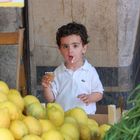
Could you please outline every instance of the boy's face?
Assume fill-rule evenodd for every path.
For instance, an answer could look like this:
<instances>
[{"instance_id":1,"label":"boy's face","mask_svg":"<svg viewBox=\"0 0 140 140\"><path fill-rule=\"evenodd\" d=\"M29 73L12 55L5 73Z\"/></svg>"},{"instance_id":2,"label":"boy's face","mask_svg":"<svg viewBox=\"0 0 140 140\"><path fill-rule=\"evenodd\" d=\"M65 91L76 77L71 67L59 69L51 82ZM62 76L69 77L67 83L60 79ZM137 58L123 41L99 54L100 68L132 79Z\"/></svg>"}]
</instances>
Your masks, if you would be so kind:
<instances>
[{"instance_id":1,"label":"boy's face","mask_svg":"<svg viewBox=\"0 0 140 140\"><path fill-rule=\"evenodd\" d=\"M64 59L67 64L72 64L76 63L75 64L79 62L82 62L83 60L83 56L86 52L87 48L87 45L83 45L82 41L80 36L76 35L68 35L70 36L62 37L60 41L61 43L60 42L60 47L59 49Z\"/></svg>"}]
</instances>

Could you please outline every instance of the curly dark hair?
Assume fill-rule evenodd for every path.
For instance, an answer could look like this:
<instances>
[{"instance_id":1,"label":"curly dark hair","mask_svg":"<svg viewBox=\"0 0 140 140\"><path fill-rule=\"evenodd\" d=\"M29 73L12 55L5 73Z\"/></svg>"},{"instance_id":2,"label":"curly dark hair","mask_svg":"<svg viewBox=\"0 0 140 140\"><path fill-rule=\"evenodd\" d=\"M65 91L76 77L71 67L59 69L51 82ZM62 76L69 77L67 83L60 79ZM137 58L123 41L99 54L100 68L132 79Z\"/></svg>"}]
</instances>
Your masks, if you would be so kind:
<instances>
[{"instance_id":1,"label":"curly dark hair","mask_svg":"<svg viewBox=\"0 0 140 140\"><path fill-rule=\"evenodd\" d=\"M61 43L60 40L62 37L66 37L67 36L75 34L73 35L79 35L81 38L82 42L84 45L88 43L89 42L88 40L88 36L86 27L82 24L76 23L77 22L73 22L69 23L60 27L57 31L56 36L56 42L59 47L60 47L61 44L59 43Z\"/></svg>"}]
</instances>

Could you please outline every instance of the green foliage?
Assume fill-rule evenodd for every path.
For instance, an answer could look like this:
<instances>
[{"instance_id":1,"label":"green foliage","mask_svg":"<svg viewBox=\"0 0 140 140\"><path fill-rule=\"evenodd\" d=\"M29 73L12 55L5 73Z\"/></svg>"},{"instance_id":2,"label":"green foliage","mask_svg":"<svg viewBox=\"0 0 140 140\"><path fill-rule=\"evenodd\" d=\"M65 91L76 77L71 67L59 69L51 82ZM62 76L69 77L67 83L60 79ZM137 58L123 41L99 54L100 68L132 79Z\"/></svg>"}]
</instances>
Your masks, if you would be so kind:
<instances>
[{"instance_id":1,"label":"green foliage","mask_svg":"<svg viewBox=\"0 0 140 140\"><path fill-rule=\"evenodd\" d=\"M113 125L112 126L106 134L104 138L104 140L139 140L140 138L140 85L138 85L131 93L129 97L128 98L128 103L134 104L132 105L134 106L123 115L121 121Z\"/></svg>"}]
</instances>

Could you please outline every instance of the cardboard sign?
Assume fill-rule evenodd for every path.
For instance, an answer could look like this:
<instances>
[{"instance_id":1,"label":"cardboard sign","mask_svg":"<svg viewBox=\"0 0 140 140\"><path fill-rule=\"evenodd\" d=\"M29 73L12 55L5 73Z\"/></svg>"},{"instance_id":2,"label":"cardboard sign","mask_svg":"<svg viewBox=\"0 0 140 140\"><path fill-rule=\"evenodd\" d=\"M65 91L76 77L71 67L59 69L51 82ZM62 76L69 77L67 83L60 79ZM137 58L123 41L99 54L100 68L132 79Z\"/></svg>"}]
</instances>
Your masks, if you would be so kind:
<instances>
[{"instance_id":1,"label":"cardboard sign","mask_svg":"<svg viewBox=\"0 0 140 140\"><path fill-rule=\"evenodd\" d=\"M24 7L24 0L0 0L0 7Z\"/></svg>"}]
</instances>

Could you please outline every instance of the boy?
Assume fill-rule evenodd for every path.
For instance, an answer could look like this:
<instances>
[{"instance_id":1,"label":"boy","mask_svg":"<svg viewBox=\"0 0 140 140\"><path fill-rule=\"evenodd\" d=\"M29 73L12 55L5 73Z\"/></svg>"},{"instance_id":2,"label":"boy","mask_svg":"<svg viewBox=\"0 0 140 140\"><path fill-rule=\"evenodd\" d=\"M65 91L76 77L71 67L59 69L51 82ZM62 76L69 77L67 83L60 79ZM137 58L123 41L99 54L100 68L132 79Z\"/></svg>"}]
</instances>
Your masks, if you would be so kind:
<instances>
[{"instance_id":1,"label":"boy","mask_svg":"<svg viewBox=\"0 0 140 140\"><path fill-rule=\"evenodd\" d=\"M86 60L84 56L87 50L88 46L88 36L87 31L84 25L78 23L72 22L59 28L56 34L56 41L59 48L59 50L64 59L64 62L54 70L54 79L52 82L50 79L47 75L43 76L42 81L42 83L44 95L48 102L54 102L54 101L60 104L63 108L66 111L72 108L76 107L80 107L84 109L87 114L95 114L96 108L96 102L97 102L102 99L103 95L103 87L101 83L98 75L94 67Z\"/></svg>"}]
</instances>

